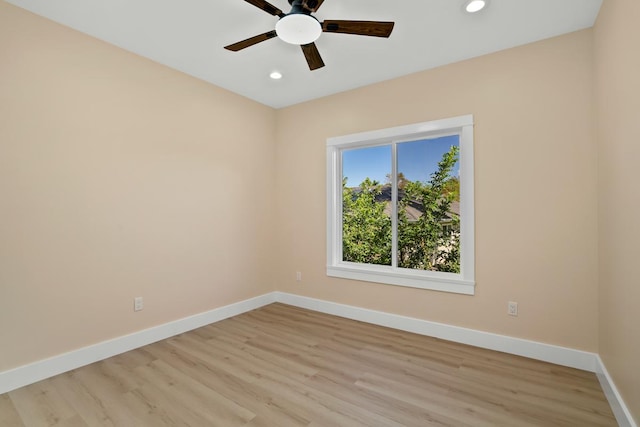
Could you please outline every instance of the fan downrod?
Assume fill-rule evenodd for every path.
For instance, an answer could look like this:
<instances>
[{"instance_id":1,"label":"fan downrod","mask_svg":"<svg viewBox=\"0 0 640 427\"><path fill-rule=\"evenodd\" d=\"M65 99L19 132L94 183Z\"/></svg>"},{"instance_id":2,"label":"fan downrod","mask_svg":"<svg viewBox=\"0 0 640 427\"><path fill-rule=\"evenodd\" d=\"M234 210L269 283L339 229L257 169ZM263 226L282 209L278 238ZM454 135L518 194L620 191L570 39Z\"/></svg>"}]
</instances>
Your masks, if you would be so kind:
<instances>
[{"instance_id":1,"label":"fan downrod","mask_svg":"<svg viewBox=\"0 0 640 427\"><path fill-rule=\"evenodd\" d=\"M306 15L311 15L312 11L313 10L308 8L303 5L303 0L288 0L289 3L292 7L290 12L285 15L303 14ZM309 2L312 3L318 3L316 2Z\"/></svg>"}]
</instances>

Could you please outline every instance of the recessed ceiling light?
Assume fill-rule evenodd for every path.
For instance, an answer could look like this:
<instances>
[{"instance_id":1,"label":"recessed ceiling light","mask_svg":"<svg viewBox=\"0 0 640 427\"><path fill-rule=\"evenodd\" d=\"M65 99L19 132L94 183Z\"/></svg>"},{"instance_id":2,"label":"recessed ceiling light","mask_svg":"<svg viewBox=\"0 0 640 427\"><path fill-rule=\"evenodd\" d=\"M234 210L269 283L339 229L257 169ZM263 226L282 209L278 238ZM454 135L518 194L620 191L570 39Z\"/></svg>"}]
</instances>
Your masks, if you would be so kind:
<instances>
[{"instance_id":1,"label":"recessed ceiling light","mask_svg":"<svg viewBox=\"0 0 640 427\"><path fill-rule=\"evenodd\" d=\"M488 2L488 0L469 0L465 5L465 10L469 13L475 13L480 11L486 7Z\"/></svg>"},{"instance_id":2,"label":"recessed ceiling light","mask_svg":"<svg viewBox=\"0 0 640 427\"><path fill-rule=\"evenodd\" d=\"M270 78L276 80L280 79L284 76L279 72L277 71L274 71L270 73Z\"/></svg>"}]
</instances>

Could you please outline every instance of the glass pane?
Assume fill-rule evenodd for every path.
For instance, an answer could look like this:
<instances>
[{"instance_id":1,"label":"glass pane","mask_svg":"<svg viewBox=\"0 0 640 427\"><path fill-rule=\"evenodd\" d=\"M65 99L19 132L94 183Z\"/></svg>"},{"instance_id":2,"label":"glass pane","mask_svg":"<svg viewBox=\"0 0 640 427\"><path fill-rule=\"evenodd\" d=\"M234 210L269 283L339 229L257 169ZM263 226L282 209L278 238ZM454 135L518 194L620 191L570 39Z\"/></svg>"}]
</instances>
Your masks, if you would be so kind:
<instances>
[{"instance_id":1,"label":"glass pane","mask_svg":"<svg viewBox=\"0 0 640 427\"><path fill-rule=\"evenodd\" d=\"M342 151L343 207L342 239L343 243L343 261L383 265L391 265L392 255L391 188L390 179L391 173L391 146L387 145Z\"/></svg>"},{"instance_id":2,"label":"glass pane","mask_svg":"<svg viewBox=\"0 0 640 427\"><path fill-rule=\"evenodd\" d=\"M452 135L397 144L398 196L398 252L397 257L398 267L416 269L460 273L460 222L459 135Z\"/></svg>"}]
</instances>

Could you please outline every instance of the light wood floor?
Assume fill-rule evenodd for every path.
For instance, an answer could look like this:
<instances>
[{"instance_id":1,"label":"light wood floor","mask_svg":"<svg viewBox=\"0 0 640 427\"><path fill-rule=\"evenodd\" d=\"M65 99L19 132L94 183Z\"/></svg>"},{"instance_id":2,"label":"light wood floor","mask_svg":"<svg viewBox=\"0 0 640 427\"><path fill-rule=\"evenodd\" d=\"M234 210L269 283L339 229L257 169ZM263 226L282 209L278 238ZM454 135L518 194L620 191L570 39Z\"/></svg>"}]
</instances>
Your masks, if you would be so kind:
<instances>
[{"instance_id":1,"label":"light wood floor","mask_svg":"<svg viewBox=\"0 0 640 427\"><path fill-rule=\"evenodd\" d=\"M325 426L616 426L615 420L594 374L582 371L339 318L280 304L275 304L54 377L0 396L0 426L245 426L250 427Z\"/></svg>"}]
</instances>

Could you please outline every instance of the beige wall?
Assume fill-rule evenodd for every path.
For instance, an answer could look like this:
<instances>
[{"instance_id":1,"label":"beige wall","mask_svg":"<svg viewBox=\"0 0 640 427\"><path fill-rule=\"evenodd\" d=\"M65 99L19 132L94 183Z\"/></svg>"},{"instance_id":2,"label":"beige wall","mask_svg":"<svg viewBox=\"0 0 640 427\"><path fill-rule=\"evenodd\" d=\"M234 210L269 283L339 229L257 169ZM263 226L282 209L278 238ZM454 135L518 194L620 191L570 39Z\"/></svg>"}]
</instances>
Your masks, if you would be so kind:
<instances>
[{"instance_id":1,"label":"beige wall","mask_svg":"<svg viewBox=\"0 0 640 427\"><path fill-rule=\"evenodd\" d=\"M0 371L101 341L245 299L274 290L271 253L273 214L275 112L271 109L30 14L0 0ZM146 309L136 314L132 311L134 296L144 296Z\"/></svg>"},{"instance_id":2,"label":"beige wall","mask_svg":"<svg viewBox=\"0 0 640 427\"><path fill-rule=\"evenodd\" d=\"M424 72L279 110L277 114L278 150L277 156L279 264L277 280L279 290L332 301L590 351L597 351L597 202L596 147L593 130L592 31L587 30ZM466 114L475 116L476 220L476 293L474 297L326 277L325 247L325 141L329 137ZM519 301L520 315L516 318L507 316L507 301ZM295 282L295 271L302 271L302 283Z\"/></svg>"},{"instance_id":3,"label":"beige wall","mask_svg":"<svg viewBox=\"0 0 640 427\"><path fill-rule=\"evenodd\" d=\"M640 3L636 0L605 0L595 27L595 64L598 129L597 136L599 148L599 175L600 305L600 354L636 421L640 423L640 327L640 287L636 269L639 254L640 228L637 223L640 216L639 160L640 155L640 51L637 46L640 39L640 27L637 22L640 17Z\"/></svg>"}]
</instances>

